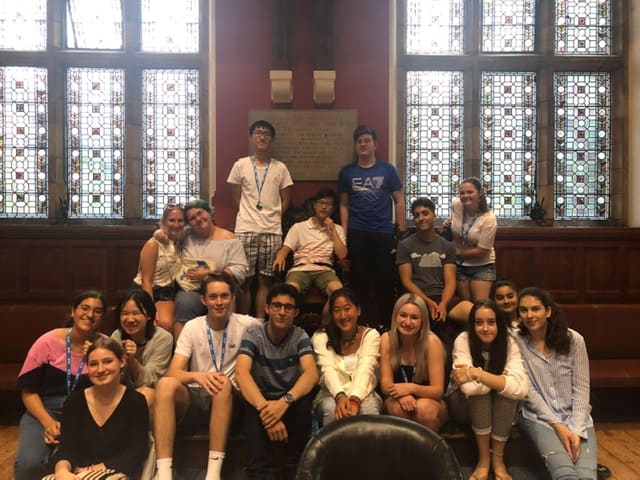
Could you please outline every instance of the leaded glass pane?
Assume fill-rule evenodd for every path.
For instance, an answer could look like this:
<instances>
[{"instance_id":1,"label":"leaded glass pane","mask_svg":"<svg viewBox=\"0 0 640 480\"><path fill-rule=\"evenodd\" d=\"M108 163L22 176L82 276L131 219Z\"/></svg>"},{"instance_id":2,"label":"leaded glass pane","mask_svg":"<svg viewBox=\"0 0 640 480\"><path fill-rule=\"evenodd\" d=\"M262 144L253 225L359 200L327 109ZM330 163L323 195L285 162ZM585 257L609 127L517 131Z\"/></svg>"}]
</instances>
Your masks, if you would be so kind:
<instances>
[{"instance_id":1,"label":"leaded glass pane","mask_svg":"<svg viewBox=\"0 0 640 480\"><path fill-rule=\"evenodd\" d=\"M143 173L144 177L143 192L143 209L145 218L158 218L167 204L183 204L194 198L199 198L200 188L199 113L199 72L195 70L143 70Z\"/></svg>"},{"instance_id":2,"label":"leaded glass pane","mask_svg":"<svg viewBox=\"0 0 640 480\"><path fill-rule=\"evenodd\" d=\"M18 67L0 67L0 217L48 217L48 170L47 70L40 68Z\"/></svg>"},{"instance_id":3,"label":"leaded glass pane","mask_svg":"<svg viewBox=\"0 0 640 480\"><path fill-rule=\"evenodd\" d=\"M432 199L436 205L438 216L445 218L449 216L451 200L457 193L462 171L463 151L463 72L429 71L407 72L407 111L406 204L408 213L410 205L416 198L425 196Z\"/></svg>"},{"instance_id":4,"label":"leaded glass pane","mask_svg":"<svg viewBox=\"0 0 640 480\"><path fill-rule=\"evenodd\" d=\"M555 118L555 173L554 186L556 219L607 219L609 215L610 196L609 181L611 137L610 127L611 115L611 94L610 77L608 73L554 73Z\"/></svg>"},{"instance_id":5,"label":"leaded glass pane","mask_svg":"<svg viewBox=\"0 0 640 480\"><path fill-rule=\"evenodd\" d=\"M533 52L535 48L535 0L484 0L482 8L482 52Z\"/></svg>"},{"instance_id":6,"label":"leaded glass pane","mask_svg":"<svg viewBox=\"0 0 640 480\"><path fill-rule=\"evenodd\" d=\"M67 47L72 48L95 49L121 49L123 45L122 32L122 0L100 0L98 9L95 0L66 0L66 25Z\"/></svg>"},{"instance_id":7,"label":"leaded glass pane","mask_svg":"<svg viewBox=\"0 0 640 480\"><path fill-rule=\"evenodd\" d=\"M494 213L499 217L520 219L529 214L534 195L536 176L536 74L531 72L504 73L500 72L483 72L482 77L481 118L481 174L488 201Z\"/></svg>"},{"instance_id":8,"label":"leaded glass pane","mask_svg":"<svg viewBox=\"0 0 640 480\"><path fill-rule=\"evenodd\" d=\"M463 0L408 0L406 11L406 53L421 55L443 55L447 54L454 55L463 53L463 37L464 17Z\"/></svg>"},{"instance_id":9,"label":"leaded glass pane","mask_svg":"<svg viewBox=\"0 0 640 480\"><path fill-rule=\"evenodd\" d=\"M177 53L199 52L199 0L141 0L142 26L141 24L142 50L146 52Z\"/></svg>"},{"instance_id":10,"label":"leaded glass pane","mask_svg":"<svg viewBox=\"0 0 640 480\"><path fill-rule=\"evenodd\" d=\"M0 49L13 50L36 51L46 50L47 42L47 0L0 0Z\"/></svg>"},{"instance_id":11,"label":"leaded glass pane","mask_svg":"<svg viewBox=\"0 0 640 480\"><path fill-rule=\"evenodd\" d=\"M124 71L119 69L102 69L72 68L67 71L67 141L66 150L69 197L69 212L71 217L90 218L123 218L123 199L124 177L123 164L125 103L124 98Z\"/></svg>"},{"instance_id":12,"label":"leaded glass pane","mask_svg":"<svg viewBox=\"0 0 640 480\"><path fill-rule=\"evenodd\" d=\"M556 28L555 49L558 55L609 55L611 51L612 36L611 13L611 0L556 0Z\"/></svg>"}]
</instances>

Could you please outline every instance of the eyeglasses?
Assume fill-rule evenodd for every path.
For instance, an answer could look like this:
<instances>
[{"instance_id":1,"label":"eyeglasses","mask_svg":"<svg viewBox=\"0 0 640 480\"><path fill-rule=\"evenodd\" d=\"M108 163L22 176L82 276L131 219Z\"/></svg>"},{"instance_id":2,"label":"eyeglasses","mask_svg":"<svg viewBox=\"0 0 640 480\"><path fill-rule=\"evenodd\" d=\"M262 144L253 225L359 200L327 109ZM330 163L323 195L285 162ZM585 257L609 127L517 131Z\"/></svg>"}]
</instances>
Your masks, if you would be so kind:
<instances>
[{"instance_id":1,"label":"eyeglasses","mask_svg":"<svg viewBox=\"0 0 640 480\"><path fill-rule=\"evenodd\" d=\"M252 134L252 135L256 137L260 137L271 138L272 136L271 132L270 132L267 130L254 130Z\"/></svg>"},{"instance_id":2,"label":"eyeglasses","mask_svg":"<svg viewBox=\"0 0 640 480\"><path fill-rule=\"evenodd\" d=\"M281 311L284 307L284 311L287 313L293 313L297 308L297 306L293 304L287 303L274 302L269 305L271 311L276 312L277 312Z\"/></svg>"},{"instance_id":3,"label":"eyeglasses","mask_svg":"<svg viewBox=\"0 0 640 480\"><path fill-rule=\"evenodd\" d=\"M94 314L99 316L104 314L104 309L100 307L92 307L89 305L85 304L81 304L77 307L81 312L85 313L89 313L93 312Z\"/></svg>"}]
</instances>

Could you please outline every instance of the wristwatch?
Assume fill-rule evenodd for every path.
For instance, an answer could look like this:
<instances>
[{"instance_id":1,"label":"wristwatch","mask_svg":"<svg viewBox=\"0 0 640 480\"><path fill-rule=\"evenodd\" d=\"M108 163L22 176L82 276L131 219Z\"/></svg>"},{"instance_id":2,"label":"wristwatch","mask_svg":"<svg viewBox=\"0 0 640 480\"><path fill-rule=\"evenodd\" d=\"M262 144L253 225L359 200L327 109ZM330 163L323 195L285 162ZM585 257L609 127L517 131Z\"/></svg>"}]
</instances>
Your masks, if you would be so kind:
<instances>
[{"instance_id":1,"label":"wristwatch","mask_svg":"<svg viewBox=\"0 0 640 480\"><path fill-rule=\"evenodd\" d=\"M290 393L288 392L284 394L282 398L283 398L288 405L290 405L294 403L295 401L295 397Z\"/></svg>"}]
</instances>

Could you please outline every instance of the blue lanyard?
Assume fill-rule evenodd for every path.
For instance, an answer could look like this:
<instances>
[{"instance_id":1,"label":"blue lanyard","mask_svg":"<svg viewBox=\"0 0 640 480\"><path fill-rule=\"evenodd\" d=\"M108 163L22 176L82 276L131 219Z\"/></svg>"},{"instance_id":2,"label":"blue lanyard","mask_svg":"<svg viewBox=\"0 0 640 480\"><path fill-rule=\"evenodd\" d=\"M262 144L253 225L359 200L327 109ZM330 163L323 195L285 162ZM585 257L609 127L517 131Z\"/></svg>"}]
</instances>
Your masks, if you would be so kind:
<instances>
[{"instance_id":1,"label":"blue lanyard","mask_svg":"<svg viewBox=\"0 0 640 480\"><path fill-rule=\"evenodd\" d=\"M400 370L404 383L410 383L408 379L405 371L403 367L402 369L402 365L400 365ZM414 380L415 374L415 370L416 368L415 363L414 363L412 371L412 381Z\"/></svg>"},{"instance_id":2,"label":"blue lanyard","mask_svg":"<svg viewBox=\"0 0 640 480\"><path fill-rule=\"evenodd\" d=\"M476 213L467 228L466 225L466 215L463 211L463 218L461 228L462 245L464 248L467 244L469 233L469 232L475 223L478 218L479 214L480 213Z\"/></svg>"},{"instance_id":3,"label":"blue lanyard","mask_svg":"<svg viewBox=\"0 0 640 480\"><path fill-rule=\"evenodd\" d=\"M258 201L255 207L259 210L262 210L263 206L261 202L261 192L264 186L265 181L267 177L270 164L270 160L267 164L265 168L264 175L261 182L259 182L258 177L257 166L255 156L251 157L256 186L258 194Z\"/></svg>"},{"instance_id":4,"label":"blue lanyard","mask_svg":"<svg viewBox=\"0 0 640 480\"><path fill-rule=\"evenodd\" d=\"M208 340L210 353L212 360L213 366L216 372L222 372L224 367L224 359L226 347L227 333L227 329L226 325L223 331L221 349L220 365L218 368L213 342L211 330L208 320L209 319L205 319Z\"/></svg>"},{"instance_id":5,"label":"blue lanyard","mask_svg":"<svg viewBox=\"0 0 640 480\"><path fill-rule=\"evenodd\" d=\"M71 333L72 329L68 328L66 335L66 377L67 395L68 397L76 387L78 383L83 369L86 361L84 355L81 361L72 386L71 381L71 359L72 355L71 350Z\"/></svg>"}]
</instances>

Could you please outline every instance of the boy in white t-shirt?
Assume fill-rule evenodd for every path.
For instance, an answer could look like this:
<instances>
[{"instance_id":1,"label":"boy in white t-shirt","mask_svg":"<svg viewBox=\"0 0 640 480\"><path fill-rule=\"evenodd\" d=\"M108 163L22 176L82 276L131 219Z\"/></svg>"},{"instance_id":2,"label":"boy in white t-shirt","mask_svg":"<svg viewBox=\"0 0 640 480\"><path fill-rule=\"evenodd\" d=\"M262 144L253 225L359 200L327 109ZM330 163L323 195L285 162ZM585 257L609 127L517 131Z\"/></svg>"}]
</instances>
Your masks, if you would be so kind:
<instances>
[{"instance_id":1,"label":"boy in white t-shirt","mask_svg":"<svg viewBox=\"0 0 640 480\"><path fill-rule=\"evenodd\" d=\"M265 120L258 120L249 127L250 141L253 147L253 154L236 160L226 181L232 185L232 193L234 204L238 210L234 232L243 245L249 266L249 270L240 301L240 311L247 313L251 312L251 307L254 303L256 315L263 315L266 296L273 282L274 275L272 263L282 242L282 215L290 205L290 187L293 183L291 176L285 164L271 157L271 150L275 137L275 127ZM258 274L258 283L255 298L251 296L253 277Z\"/></svg>"},{"instance_id":2,"label":"boy in white t-shirt","mask_svg":"<svg viewBox=\"0 0 640 480\"><path fill-rule=\"evenodd\" d=\"M154 405L153 426L156 450L157 480L170 480L172 476L172 459L177 419L182 423L209 424L209 456L206 480L219 480L233 408L234 398L238 398L235 380L236 361L242 337L247 328L261 323L259 319L231 312L235 300L233 292L234 279L227 273L205 275L201 284L201 300L208 310L207 315L195 318L186 323L178 340L174 355L166 375L158 381Z\"/></svg>"}]
</instances>

